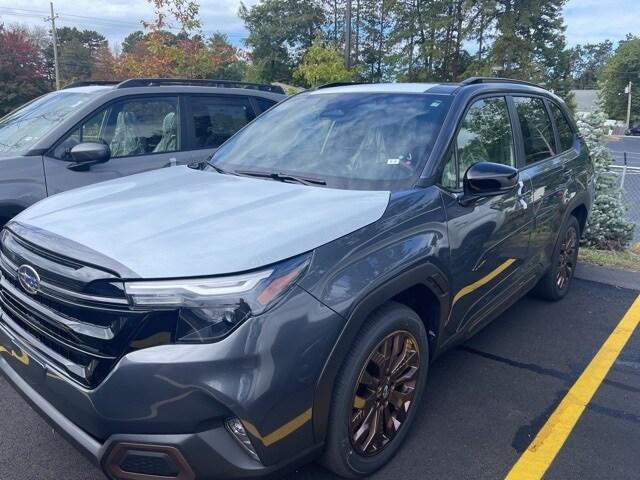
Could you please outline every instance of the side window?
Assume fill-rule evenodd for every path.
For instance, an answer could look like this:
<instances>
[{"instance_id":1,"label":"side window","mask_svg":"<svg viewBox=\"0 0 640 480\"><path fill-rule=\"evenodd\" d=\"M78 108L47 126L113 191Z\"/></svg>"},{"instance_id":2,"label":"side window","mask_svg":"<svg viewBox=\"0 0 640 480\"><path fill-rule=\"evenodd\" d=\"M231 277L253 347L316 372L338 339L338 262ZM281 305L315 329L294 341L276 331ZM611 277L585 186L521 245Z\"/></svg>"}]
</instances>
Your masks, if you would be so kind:
<instances>
[{"instance_id":1,"label":"side window","mask_svg":"<svg viewBox=\"0 0 640 480\"><path fill-rule=\"evenodd\" d=\"M53 156L59 159L70 160L70 150L76 145L83 142L102 142L110 146L112 158L178 151L180 147L179 142L179 126L178 99L174 97L159 98L131 99L117 102L107 107L88 119L79 127L73 131L54 149Z\"/></svg>"},{"instance_id":2,"label":"side window","mask_svg":"<svg viewBox=\"0 0 640 480\"><path fill-rule=\"evenodd\" d=\"M568 150L572 147L574 138L574 132L566 117L559 107L555 103L550 103L552 115L553 114L560 141L560 151L564 152Z\"/></svg>"},{"instance_id":3,"label":"side window","mask_svg":"<svg viewBox=\"0 0 640 480\"><path fill-rule=\"evenodd\" d=\"M444 171L442 181L443 186L450 188L461 188L464 174L469 167L475 163L485 161L515 166L514 146L512 129L507 104L504 96L476 101L468 110L463 121Z\"/></svg>"},{"instance_id":4,"label":"side window","mask_svg":"<svg viewBox=\"0 0 640 480\"><path fill-rule=\"evenodd\" d=\"M191 97L189 101L192 118L191 135L195 148L217 148L229 138L253 119L255 115L248 99L240 97L236 98L226 97Z\"/></svg>"},{"instance_id":5,"label":"side window","mask_svg":"<svg viewBox=\"0 0 640 480\"><path fill-rule=\"evenodd\" d=\"M514 97L515 106L517 111L522 132L524 147L526 165L534 163L548 158L555 155L555 143L551 121L547 113L543 100L539 98L527 97Z\"/></svg>"},{"instance_id":6,"label":"side window","mask_svg":"<svg viewBox=\"0 0 640 480\"><path fill-rule=\"evenodd\" d=\"M265 112L266 111L277 103L276 101L258 97L255 98L255 99L259 107L261 113Z\"/></svg>"}]
</instances>

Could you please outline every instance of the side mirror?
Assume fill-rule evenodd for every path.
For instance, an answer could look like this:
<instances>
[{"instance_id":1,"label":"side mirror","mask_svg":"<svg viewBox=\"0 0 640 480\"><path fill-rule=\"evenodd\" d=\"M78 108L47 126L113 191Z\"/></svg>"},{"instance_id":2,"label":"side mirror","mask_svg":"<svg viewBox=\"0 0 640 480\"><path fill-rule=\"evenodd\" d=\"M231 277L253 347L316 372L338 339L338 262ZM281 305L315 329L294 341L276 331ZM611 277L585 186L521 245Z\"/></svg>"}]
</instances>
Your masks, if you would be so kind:
<instances>
[{"instance_id":1,"label":"side mirror","mask_svg":"<svg viewBox=\"0 0 640 480\"><path fill-rule=\"evenodd\" d=\"M468 168L464 175L463 184L464 193L463 200L467 202L473 199L483 197L500 195L510 191L518 185L519 179L519 173L516 168L506 165L489 162L478 162Z\"/></svg>"},{"instance_id":2,"label":"side mirror","mask_svg":"<svg viewBox=\"0 0 640 480\"><path fill-rule=\"evenodd\" d=\"M79 170L86 169L93 165L107 162L110 158L111 153L109 146L103 143L95 142L85 142L74 146L70 151L70 153L73 163L67 168L74 170Z\"/></svg>"}]
</instances>

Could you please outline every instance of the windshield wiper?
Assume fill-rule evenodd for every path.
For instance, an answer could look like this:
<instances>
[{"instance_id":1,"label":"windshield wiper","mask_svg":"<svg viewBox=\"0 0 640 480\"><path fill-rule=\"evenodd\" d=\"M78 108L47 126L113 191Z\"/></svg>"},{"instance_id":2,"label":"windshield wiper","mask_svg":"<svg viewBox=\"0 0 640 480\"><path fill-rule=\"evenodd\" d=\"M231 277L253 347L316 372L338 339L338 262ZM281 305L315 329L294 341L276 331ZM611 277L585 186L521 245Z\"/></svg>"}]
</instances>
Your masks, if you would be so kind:
<instances>
[{"instance_id":1,"label":"windshield wiper","mask_svg":"<svg viewBox=\"0 0 640 480\"><path fill-rule=\"evenodd\" d=\"M235 173L239 175L249 176L261 178L269 178L277 181L298 183L304 185L312 186L317 185L326 185L326 181L322 179L301 176L278 172L261 171L243 170L237 170Z\"/></svg>"}]
</instances>

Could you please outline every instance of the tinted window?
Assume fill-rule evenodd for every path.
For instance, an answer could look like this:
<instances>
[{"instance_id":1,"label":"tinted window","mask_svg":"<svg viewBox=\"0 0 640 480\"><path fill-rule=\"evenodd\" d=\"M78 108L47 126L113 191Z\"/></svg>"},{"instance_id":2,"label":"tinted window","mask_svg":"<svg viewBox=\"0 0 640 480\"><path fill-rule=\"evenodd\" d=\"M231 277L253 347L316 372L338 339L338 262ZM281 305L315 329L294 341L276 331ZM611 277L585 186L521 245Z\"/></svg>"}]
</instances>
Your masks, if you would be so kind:
<instances>
[{"instance_id":1,"label":"tinted window","mask_svg":"<svg viewBox=\"0 0 640 480\"><path fill-rule=\"evenodd\" d=\"M192 121L192 138L196 148L217 148L229 138L254 118L254 114L247 98L201 97L191 97L190 102Z\"/></svg>"},{"instance_id":2,"label":"tinted window","mask_svg":"<svg viewBox=\"0 0 640 480\"><path fill-rule=\"evenodd\" d=\"M257 102L261 112L264 112L270 108L278 102L272 100L256 97L255 99Z\"/></svg>"},{"instance_id":3,"label":"tinted window","mask_svg":"<svg viewBox=\"0 0 640 480\"><path fill-rule=\"evenodd\" d=\"M469 167L477 162L486 161L508 165L515 166L515 161L513 137L508 108L504 97L477 100L469 109L466 114L456 139L455 146L445 167L442 184L449 188L461 188L463 175Z\"/></svg>"},{"instance_id":4,"label":"tinted window","mask_svg":"<svg viewBox=\"0 0 640 480\"><path fill-rule=\"evenodd\" d=\"M146 154L170 152L179 150L179 125L178 102L176 97L169 98L135 99L117 102L102 110L85 121L80 127L73 131L55 148L53 157L68 160L70 159L70 150L76 145L83 142L102 142L110 146L112 158Z\"/></svg>"},{"instance_id":5,"label":"tinted window","mask_svg":"<svg viewBox=\"0 0 640 480\"><path fill-rule=\"evenodd\" d=\"M6 116L0 120L0 157L25 153L39 140L58 125L70 115L82 107L96 95L92 94L62 91L45 95Z\"/></svg>"},{"instance_id":6,"label":"tinted window","mask_svg":"<svg viewBox=\"0 0 640 480\"><path fill-rule=\"evenodd\" d=\"M565 115L557 105L550 102L552 114L553 114L560 141L560 151L563 152L572 148L574 137L574 132L569 123Z\"/></svg>"},{"instance_id":7,"label":"tinted window","mask_svg":"<svg viewBox=\"0 0 640 480\"><path fill-rule=\"evenodd\" d=\"M544 104L543 100L539 98L521 97L513 97L516 107L522 132L525 155L525 163L528 165L549 158L555 154L555 142L551 122Z\"/></svg>"},{"instance_id":8,"label":"tinted window","mask_svg":"<svg viewBox=\"0 0 640 480\"><path fill-rule=\"evenodd\" d=\"M409 185L430 152L450 103L450 97L430 94L398 94L359 92L338 93L327 90L303 93L277 105L259 117L217 151L211 162L226 170L248 170L266 172L279 172L325 180L330 187L353 189L392 189L400 185Z\"/></svg>"}]
</instances>

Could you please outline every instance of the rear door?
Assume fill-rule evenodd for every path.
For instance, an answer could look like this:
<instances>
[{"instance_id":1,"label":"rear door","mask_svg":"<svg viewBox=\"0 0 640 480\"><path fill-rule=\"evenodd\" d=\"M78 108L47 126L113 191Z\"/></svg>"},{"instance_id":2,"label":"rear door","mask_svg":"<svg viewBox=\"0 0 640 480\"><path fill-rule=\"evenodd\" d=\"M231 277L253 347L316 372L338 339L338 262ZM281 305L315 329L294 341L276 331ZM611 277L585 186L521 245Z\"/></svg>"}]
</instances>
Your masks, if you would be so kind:
<instances>
[{"instance_id":1,"label":"rear door","mask_svg":"<svg viewBox=\"0 0 640 480\"><path fill-rule=\"evenodd\" d=\"M191 95L186 98L186 139L191 161L203 161L209 159L219 146L256 117L256 113L261 107L250 100L248 96L232 95Z\"/></svg>"},{"instance_id":2,"label":"rear door","mask_svg":"<svg viewBox=\"0 0 640 480\"><path fill-rule=\"evenodd\" d=\"M535 226L532 231L531 244L531 256L538 269L544 268L550 260L562 221L566 201L567 185L571 174L566 168L566 161L571 157L577 156L576 152L570 149L560 153L556 143L556 136L547 100L541 97L513 95L513 105L518 119L517 126L522 142L520 173L521 178L530 181L532 187L531 208L535 218Z\"/></svg>"},{"instance_id":3,"label":"rear door","mask_svg":"<svg viewBox=\"0 0 640 480\"><path fill-rule=\"evenodd\" d=\"M129 97L120 99L100 108L86 118L70 132L65 135L44 157L44 166L49 196L69 189L159 168L188 163L190 156L180 151L184 142L181 124L180 99L177 95L155 96ZM105 163L89 166L76 166L69 152L73 146L85 142L101 142L110 146L111 158Z\"/></svg>"},{"instance_id":4,"label":"rear door","mask_svg":"<svg viewBox=\"0 0 640 480\"><path fill-rule=\"evenodd\" d=\"M460 333L472 330L495 310L509 303L510 298L518 292L526 271L529 241L533 218L528 205L530 186L526 180L509 192L497 196L481 198L464 205L459 201L462 191L462 180L467 169L475 163L486 161L517 167L517 145L513 127L513 113L505 96L497 96L475 100L467 110L451 149L450 157L445 167L442 180L444 203L447 215L447 227L450 246L450 261L452 290L451 311L446 327L449 338L457 338Z\"/></svg>"}]
</instances>

